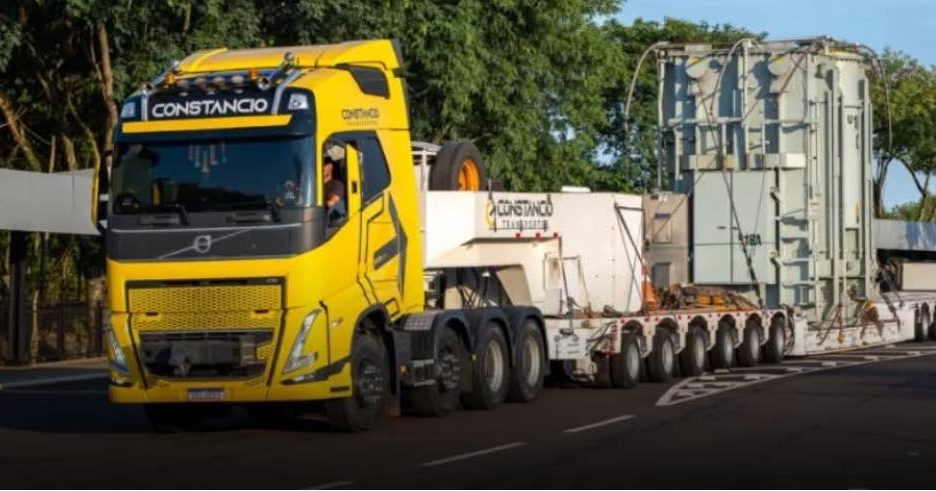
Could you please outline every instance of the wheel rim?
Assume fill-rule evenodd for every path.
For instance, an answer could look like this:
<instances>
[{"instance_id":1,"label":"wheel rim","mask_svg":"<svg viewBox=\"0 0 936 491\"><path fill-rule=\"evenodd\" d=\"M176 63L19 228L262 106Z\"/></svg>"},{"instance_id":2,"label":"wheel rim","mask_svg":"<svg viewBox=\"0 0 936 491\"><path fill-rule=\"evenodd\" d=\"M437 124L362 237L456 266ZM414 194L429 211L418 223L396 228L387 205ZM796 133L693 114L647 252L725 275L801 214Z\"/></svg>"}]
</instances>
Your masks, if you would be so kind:
<instances>
[{"instance_id":1,"label":"wheel rim","mask_svg":"<svg viewBox=\"0 0 936 491\"><path fill-rule=\"evenodd\" d=\"M723 337L724 342L722 344L722 348L723 356L725 364L729 364L732 362L734 353L730 335L725 334Z\"/></svg>"},{"instance_id":2,"label":"wheel rim","mask_svg":"<svg viewBox=\"0 0 936 491\"><path fill-rule=\"evenodd\" d=\"M668 342L664 342L661 348L661 359L664 371L667 373L672 373L673 369L673 365L674 359L672 347L671 343L667 341Z\"/></svg>"},{"instance_id":3,"label":"wheel rim","mask_svg":"<svg viewBox=\"0 0 936 491\"><path fill-rule=\"evenodd\" d=\"M458 189L464 191L477 191L481 189L479 165L472 159L467 159L460 164L458 175Z\"/></svg>"},{"instance_id":4,"label":"wheel rim","mask_svg":"<svg viewBox=\"0 0 936 491\"><path fill-rule=\"evenodd\" d=\"M358 372L355 383L355 391L358 404L363 407L372 407L378 404L383 392L384 377L380 367L368 358L360 362L358 366Z\"/></svg>"},{"instance_id":5,"label":"wheel rim","mask_svg":"<svg viewBox=\"0 0 936 491\"><path fill-rule=\"evenodd\" d=\"M639 377L640 361L640 355L636 345L632 343L626 347L625 358L625 363L626 369L630 377L635 380Z\"/></svg>"},{"instance_id":6,"label":"wheel rim","mask_svg":"<svg viewBox=\"0 0 936 491\"><path fill-rule=\"evenodd\" d=\"M486 381L489 388L492 392L497 392L501 387L503 383L504 368L503 351L499 343L492 341L487 345L486 350L484 372Z\"/></svg>"},{"instance_id":7,"label":"wheel rim","mask_svg":"<svg viewBox=\"0 0 936 491\"><path fill-rule=\"evenodd\" d=\"M756 329L752 329L751 332L749 345L749 351L751 360L756 361L758 358L760 344L759 341L759 334Z\"/></svg>"},{"instance_id":8,"label":"wheel rim","mask_svg":"<svg viewBox=\"0 0 936 491\"><path fill-rule=\"evenodd\" d=\"M698 367L704 364L705 348L704 343L696 336L694 336L694 344L693 348L695 356L695 360Z\"/></svg>"},{"instance_id":9,"label":"wheel rim","mask_svg":"<svg viewBox=\"0 0 936 491\"><path fill-rule=\"evenodd\" d=\"M528 336L524 343L524 362L527 367L526 381L529 386L533 386L537 385L540 374L540 361L542 357L539 344L533 336Z\"/></svg>"},{"instance_id":10,"label":"wheel rim","mask_svg":"<svg viewBox=\"0 0 936 491\"><path fill-rule=\"evenodd\" d=\"M440 369L439 376L440 385L442 392L449 392L458 388L460 384L460 364L457 356L450 347L446 347L441 350L439 358L439 365Z\"/></svg>"}]
</instances>

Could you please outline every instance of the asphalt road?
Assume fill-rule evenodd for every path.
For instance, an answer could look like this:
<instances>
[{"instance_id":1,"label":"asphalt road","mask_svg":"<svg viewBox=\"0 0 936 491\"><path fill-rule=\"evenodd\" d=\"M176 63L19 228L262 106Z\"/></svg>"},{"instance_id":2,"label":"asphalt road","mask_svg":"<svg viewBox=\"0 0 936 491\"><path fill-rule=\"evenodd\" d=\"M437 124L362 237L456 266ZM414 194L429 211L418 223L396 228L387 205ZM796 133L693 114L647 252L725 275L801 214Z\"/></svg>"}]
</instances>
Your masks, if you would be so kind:
<instances>
[{"instance_id":1,"label":"asphalt road","mask_svg":"<svg viewBox=\"0 0 936 491\"><path fill-rule=\"evenodd\" d=\"M462 411L441 419L389 418L374 432L350 435L330 432L323 422L311 419L283 429L257 429L242 415L212 422L204 432L163 435L151 434L139 408L108 405L103 379L0 390L0 488L16 487L305 488L323 487L346 488L605 488L773 488L778 487L895 488L936 486L936 344L907 344L855 353L798 360L780 367L760 367L667 384L644 384L629 390L578 388L548 389L532 404L506 404L492 411Z\"/></svg>"}]
</instances>

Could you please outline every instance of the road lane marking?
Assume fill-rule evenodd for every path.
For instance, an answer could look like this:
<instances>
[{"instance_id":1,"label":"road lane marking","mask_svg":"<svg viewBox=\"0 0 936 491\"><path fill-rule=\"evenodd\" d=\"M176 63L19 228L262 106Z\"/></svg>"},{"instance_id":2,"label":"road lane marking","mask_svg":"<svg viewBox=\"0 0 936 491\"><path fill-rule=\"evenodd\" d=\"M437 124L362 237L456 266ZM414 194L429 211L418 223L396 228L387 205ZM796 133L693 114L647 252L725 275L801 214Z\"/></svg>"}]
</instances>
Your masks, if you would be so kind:
<instances>
[{"instance_id":1,"label":"road lane marking","mask_svg":"<svg viewBox=\"0 0 936 491\"><path fill-rule=\"evenodd\" d=\"M687 386L698 384L703 377L688 378L670 387L656 402L655 406L671 406L726 392L732 390L792 376L842 368L858 366L894 360L936 355L936 350L926 351L911 350L901 351L892 350L888 355L877 356L868 354L872 350L856 350L853 355L859 359L847 361L842 360L834 361L823 360L830 355L819 355L815 358L809 358L784 360L783 364L795 364L800 366L792 367L781 367L785 372L778 374L759 373L762 378L755 380L746 374L743 382L734 381L728 382L721 379L737 376L737 372L733 373L716 373L705 376L706 384L706 390L687 390ZM712 379L719 380L712 383Z\"/></svg>"},{"instance_id":2,"label":"road lane marking","mask_svg":"<svg viewBox=\"0 0 936 491\"><path fill-rule=\"evenodd\" d=\"M510 443L472 452L465 453L423 463L419 466L426 467L431 467L450 463L469 459L518 447L526 445L526 442L514 442Z\"/></svg>"},{"instance_id":3,"label":"road lane marking","mask_svg":"<svg viewBox=\"0 0 936 491\"><path fill-rule=\"evenodd\" d=\"M344 480L346 481L339 481L331 482L311 487L305 489L313 490L330 489L349 486L355 483L354 481Z\"/></svg>"},{"instance_id":4,"label":"road lane marking","mask_svg":"<svg viewBox=\"0 0 936 491\"><path fill-rule=\"evenodd\" d=\"M94 380L107 378L107 373L94 373L92 374L87 374L69 375L54 377L41 378L17 381L9 382L0 384L0 391L10 389L31 387L71 382Z\"/></svg>"},{"instance_id":5,"label":"road lane marking","mask_svg":"<svg viewBox=\"0 0 936 491\"><path fill-rule=\"evenodd\" d=\"M631 419L636 416L632 414L625 414L620 416L597 422L577 427L564 430L563 433L576 433L600 427Z\"/></svg>"}]
</instances>

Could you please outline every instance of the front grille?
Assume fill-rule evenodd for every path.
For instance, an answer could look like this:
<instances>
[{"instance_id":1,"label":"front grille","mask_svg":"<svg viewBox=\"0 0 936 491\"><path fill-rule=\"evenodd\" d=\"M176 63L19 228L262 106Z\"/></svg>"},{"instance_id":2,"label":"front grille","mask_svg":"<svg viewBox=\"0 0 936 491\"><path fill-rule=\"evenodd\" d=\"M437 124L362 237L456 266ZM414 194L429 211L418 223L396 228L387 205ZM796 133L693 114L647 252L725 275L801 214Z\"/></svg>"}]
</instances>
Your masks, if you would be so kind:
<instances>
[{"instance_id":1,"label":"front grille","mask_svg":"<svg viewBox=\"0 0 936 491\"><path fill-rule=\"evenodd\" d=\"M157 313L162 314L192 312L207 312L275 310L280 309L283 303L282 281L276 277L267 279L218 282L213 281L193 282L150 282L129 284L127 289L128 309L130 313Z\"/></svg>"},{"instance_id":2,"label":"front grille","mask_svg":"<svg viewBox=\"0 0 936 491\"><path fill-rule=\"evenodd\" d=\"M140 334L140 349L141 357L148 373L161 378L184 379L253 378L263 374L271 353L273 333L272 329L260 330L174 332L144 332Z\"/></svg>"}]
</instances>

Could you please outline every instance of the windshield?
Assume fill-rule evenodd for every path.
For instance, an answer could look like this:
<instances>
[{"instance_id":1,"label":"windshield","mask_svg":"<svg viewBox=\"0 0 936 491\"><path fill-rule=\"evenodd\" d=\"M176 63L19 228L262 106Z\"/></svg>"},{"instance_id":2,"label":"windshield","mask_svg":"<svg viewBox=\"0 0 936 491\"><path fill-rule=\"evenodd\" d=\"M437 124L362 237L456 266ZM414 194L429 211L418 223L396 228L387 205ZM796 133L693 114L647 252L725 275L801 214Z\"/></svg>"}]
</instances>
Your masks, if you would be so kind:
<instances>
[{"instance_id":1,"label":"windshield","mask_svg":"<svg viewBox=\"0 0 936 491\"><path fill-rule=\"evenodd\" d=\"M113 209L115 214L129 214L172 211L191 212L236 210L310 206L313 201L313 146L311 137L203 140L191 142L129 143L119 145L113 171Z\"/></svg>"}]
</instances>

